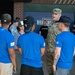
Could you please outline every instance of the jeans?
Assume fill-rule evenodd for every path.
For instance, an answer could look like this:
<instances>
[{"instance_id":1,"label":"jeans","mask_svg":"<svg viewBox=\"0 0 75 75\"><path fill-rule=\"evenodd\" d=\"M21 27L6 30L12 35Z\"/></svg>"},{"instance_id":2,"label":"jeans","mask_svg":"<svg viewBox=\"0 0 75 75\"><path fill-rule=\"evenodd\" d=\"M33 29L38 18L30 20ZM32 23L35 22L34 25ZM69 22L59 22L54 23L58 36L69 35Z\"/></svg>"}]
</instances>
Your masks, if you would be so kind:
<instances>
[{"instance_id":1,"label":"jeans","mask_svg":"<svg viewBox=\"0 0 75 75\"><path fill-rule=\"evenodd\" d=\"M70 69L65 69L57 68L56 74L54 75L69 75L69 73Z\"/></svg>"}]
</instances>

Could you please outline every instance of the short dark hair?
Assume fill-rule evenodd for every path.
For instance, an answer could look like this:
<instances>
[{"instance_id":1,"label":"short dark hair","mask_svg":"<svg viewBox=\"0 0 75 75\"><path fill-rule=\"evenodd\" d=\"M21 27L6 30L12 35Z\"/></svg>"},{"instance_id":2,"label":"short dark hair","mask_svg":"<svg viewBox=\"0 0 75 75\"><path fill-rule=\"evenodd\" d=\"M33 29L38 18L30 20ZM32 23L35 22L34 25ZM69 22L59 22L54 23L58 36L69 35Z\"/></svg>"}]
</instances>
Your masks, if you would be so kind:
<instances>
[{"instance_id":1,"label":"short dark hair","mask_svg":"<svg viewBox=\"0 0 75 75\"><path fill-rule=\"evenodd\" d=\"M17 17L14 19L21 20L19 19L21 18Z\"/></svg>"},{"instance_id":2,"label":"short dark hair","mask_svg":"<svg viewBox=\"0 0 75 75\"><path fill-rule=\"evenodd\" d=\"M67 27L71 26L70 25L70 23L62 23Z\"/></svg>"},{"instance_id":3,"label":"short dark hair","mask_svg":"<svg viewBox=\"0 0 75 75\"><path fill-rule=\"evenodd\" d=\"M43 22L47 22L47 20L43 20Z\"/></svg>"}]
</instances>

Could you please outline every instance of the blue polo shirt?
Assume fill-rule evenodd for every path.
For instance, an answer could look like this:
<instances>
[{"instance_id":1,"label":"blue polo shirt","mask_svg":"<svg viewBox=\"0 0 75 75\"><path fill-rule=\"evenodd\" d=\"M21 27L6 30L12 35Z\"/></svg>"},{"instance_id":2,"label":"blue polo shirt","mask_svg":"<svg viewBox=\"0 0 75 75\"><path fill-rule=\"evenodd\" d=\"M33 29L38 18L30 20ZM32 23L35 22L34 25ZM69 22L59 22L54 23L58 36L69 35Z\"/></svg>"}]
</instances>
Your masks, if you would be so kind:
<instances>
[{"instance_id":1,"label":"blue polo shirt","mask_svg":"<svg viewBox=\"0 0 75 75\"><path fill-rule=\"evenodd\" d=\"M40 35L33 32L29 32L31 33L25 33L25 34L20 36L18 40L18 47L22 49L22 64L28 65L34 67L42 67L41 56L41 48L45 48L45 45L44 38Z\"/></svg>"},{"instance_id":2,"label":"blue polo shirt","mask_svg":"<svg viewBox=\"0 0 75 75\"><path fill-rule=\"evenodd\" d=\"M56 40L56 47L60 47L61 48L60 57L57 64L57 67L65 69L71 69L72 68L73 58L74 51L75 43L75 35L72 33L68 31L63 31L63 32L57 35Z\"/></svg>"},{"instance_id":3,"label":"blue polo shirt","mask_svg":"<svg viewBox=\"0 0 75 75\"><path fill-rule=\"evenodd\" d=\"M6 28L0 27L0 62L5 63L11 63L11 62L8 51L9 48L14 48L14 37L13 36Z\"/></svg>"}]
</instances>

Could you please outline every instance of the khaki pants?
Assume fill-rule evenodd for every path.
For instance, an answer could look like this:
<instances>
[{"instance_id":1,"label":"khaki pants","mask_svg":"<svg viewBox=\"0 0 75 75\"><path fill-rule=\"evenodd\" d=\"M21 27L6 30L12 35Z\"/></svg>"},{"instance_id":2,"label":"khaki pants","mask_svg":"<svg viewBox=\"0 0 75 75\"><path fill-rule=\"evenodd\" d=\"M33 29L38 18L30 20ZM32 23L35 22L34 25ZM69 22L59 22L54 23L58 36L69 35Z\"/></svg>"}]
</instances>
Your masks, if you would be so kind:
<instances>
[{"instance_id":1,"label":"khaki pants","mask_svg":"<svg viewBox=\"0 0 75 75\"><path fill-rule=\"evenodd\" d=\"M13 71L13 67L12 63L5 63L7 64L3 63L0 63L0 75L12 75Z\"/></svg>"}]
</instances>

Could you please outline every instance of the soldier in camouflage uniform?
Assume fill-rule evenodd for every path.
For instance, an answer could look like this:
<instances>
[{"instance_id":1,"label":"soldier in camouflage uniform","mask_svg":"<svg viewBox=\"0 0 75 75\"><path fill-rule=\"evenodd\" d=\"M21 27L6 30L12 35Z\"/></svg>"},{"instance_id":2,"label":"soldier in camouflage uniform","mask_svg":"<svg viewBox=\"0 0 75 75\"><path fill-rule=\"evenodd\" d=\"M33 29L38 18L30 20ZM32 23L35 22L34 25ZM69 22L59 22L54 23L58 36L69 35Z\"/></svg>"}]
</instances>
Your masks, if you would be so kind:
<instances>
[{"instance_id":1,"label":"soldier in camouflage uniform","mask_svg":"<svg viewBox=\"0 0 75 75\"><path fill-rule=\"evenodd\" d=\"M55 41L56 35L60 33L59 29L58 28L58 24L54 22L59 20L61 16L62 10L58 8L54 8L56 9L53 9L52 17L52 21L48 27L48 33L46 41L46 43L47 55L46 54L47 57L46 58L47 68L49 75L53 75L52 64L53 66L53 58L55 46Z\"/></svg>"}]
</instances>

